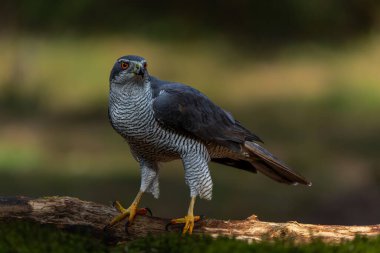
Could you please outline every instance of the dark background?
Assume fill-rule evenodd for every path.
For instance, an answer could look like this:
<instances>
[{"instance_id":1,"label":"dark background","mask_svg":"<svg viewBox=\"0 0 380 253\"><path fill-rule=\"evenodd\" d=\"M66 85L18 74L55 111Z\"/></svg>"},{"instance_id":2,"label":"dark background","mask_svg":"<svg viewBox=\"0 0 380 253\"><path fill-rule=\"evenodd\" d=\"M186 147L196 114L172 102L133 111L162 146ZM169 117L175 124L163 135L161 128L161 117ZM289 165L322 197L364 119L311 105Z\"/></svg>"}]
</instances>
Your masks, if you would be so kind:
<instances>
[{"instance_id":1,"label":"dark background","mask_svg":"<svg viewBox=\"0 0 380 253\"><path fill-rule=\"evenodd\" d=\"M265 141L265 146L313 182L313 187L294 187L278 184L264 177L218 165L211 165L214 184L214 197L211 202L197 201L196 212L212 217L229 219L244 218L254 213L262 220L282 221L293 220L312 223L355 224L379 223L380 215L380 32L380 1L363 0L302 1L298 0L270 1L64 1L2 1L0 14L0 194L37 196L66 195L107 203L117 199L128 205L137 193L140 183L138 166L129 153L128 146L113 130L108 123L107 113L109 72L115 60L121 55L134 54L144 56L148 61L150 73L164 79L187 83L199 89L227 110ZM182 165L178 162L162 165L161 176L161 196L158 201L147 195L143 198L142 205L151 207L156 215L169 217L182 216L187 209L190 194L184 182Z\"/></svg>"}]
</instances>

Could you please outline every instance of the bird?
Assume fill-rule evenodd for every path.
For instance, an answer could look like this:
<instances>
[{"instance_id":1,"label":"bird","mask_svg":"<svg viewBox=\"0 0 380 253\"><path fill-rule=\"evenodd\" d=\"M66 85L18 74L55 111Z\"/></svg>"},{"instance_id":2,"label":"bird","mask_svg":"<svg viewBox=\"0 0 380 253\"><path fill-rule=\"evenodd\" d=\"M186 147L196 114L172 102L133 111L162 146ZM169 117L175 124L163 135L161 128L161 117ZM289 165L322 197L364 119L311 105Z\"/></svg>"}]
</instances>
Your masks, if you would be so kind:
<instances>
[{"instance_id":1,"label":"bird","mask_svg":"<svg viewBox=\"0 0 380 253\"><path fill-rule=\"evenodd\" d=\"M261 173L277 182L293 185L299 184L311 186L311 182L293 170L263 147L263 141L234 118L232 114L214 103L205 95L193 87L181 83L161 80L149 74L147 61L143 57L134 55L127 55L117 59L112 68L109 79L109 103L108 112L109 120L114 130L126 140L130 147L132 155L139 164L141 173L141 183L140 188L133 202L128 208L124 208L117 200L113 204L120 213L109 222L107 228L127 218L126 227L131 225L136 215L146 213L145 209L138 207L143 193L151 193L155 198L159 198L159 172L161 163L181 159L185 173L185 181L190 191L190 202L187 214L183 218L172 219L171 224L183 224L182 234L192 234L194 225L201 217L194 215L194 206L197 197L211 201L213 184L208 164L213 162L255 173Z\"/></svg>"}]
</instances>

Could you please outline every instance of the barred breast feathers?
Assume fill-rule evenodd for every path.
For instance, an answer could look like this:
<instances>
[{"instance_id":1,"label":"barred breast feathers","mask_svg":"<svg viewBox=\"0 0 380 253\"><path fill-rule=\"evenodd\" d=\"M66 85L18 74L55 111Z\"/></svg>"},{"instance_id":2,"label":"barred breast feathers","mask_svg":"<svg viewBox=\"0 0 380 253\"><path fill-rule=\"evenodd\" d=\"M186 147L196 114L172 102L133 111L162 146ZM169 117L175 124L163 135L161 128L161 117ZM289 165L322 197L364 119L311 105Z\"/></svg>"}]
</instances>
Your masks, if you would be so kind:
<instances>
[{"instance_id":1,"label":"barred breast feathers","mask_svg":"<svg viewBox=\"0 0 380 253\"><path fill-rule=\"evenodd\" d=\"M120 87L114 86L110 93L110 105L109 112L111 122L115 130L125 138L133 151L135 157L141 162L163 162L178 159L182 159L185 171L185 179L190 188L191 196L199 196L205 199L211 199L212 195L212 182L208 166L210 159L208 151L205 144L201 141L184 133L178 132L174 129L167 128L155 119L152 104L154 100L150 84L146 84L135 89L128 87ZM158 175L153 184L143 184L143 190L149 191L158 197ZM149 170L145 169L144 175L153 175L145 178L153 178L154 170ZM150 180L144 180L144 182L150 182Z\"/></svg>"}]
</instances>

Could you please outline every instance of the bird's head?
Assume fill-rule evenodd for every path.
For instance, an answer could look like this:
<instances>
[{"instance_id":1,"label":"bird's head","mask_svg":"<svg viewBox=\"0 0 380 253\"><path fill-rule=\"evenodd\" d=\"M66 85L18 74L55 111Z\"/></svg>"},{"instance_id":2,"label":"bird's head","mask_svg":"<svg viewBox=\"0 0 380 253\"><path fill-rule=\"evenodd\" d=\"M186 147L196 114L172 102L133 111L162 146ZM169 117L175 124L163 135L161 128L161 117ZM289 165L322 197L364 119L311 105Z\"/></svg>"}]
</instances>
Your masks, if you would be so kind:
<instances>
[{"instance_id":1,"label":"bird's head","mask_svg":"<svg viewBox=\"0 0 380 253\"><path fill-rule=\"evenodd\" d=\"M139 56L129 55L118 58L111 71L110 78L110 83L126 84L131 82L135 82L142 83L145 78L148 75L147 70L147 64L145 59Z\"/></svg>"}]
</instances>

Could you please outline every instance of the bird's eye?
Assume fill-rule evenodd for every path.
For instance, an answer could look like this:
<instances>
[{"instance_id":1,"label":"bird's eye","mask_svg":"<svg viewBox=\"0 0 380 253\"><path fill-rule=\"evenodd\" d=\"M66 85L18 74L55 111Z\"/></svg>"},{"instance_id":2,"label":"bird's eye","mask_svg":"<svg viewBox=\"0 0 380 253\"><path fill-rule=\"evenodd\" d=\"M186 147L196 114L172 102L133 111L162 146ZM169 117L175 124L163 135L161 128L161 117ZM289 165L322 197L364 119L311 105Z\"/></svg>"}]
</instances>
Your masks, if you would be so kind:
<instances>
[{"instance_id":1,"label":"bird's eye","mask_svg":"<svg viewBox=\"0 0 380 253\"><path fill-rule=\"evenodd\" d=\"M126 62L121 62L121 68L124 70L128 68L129 66L130 65Z\"/></svg>"},{"instance_id":2,"label":"bird's eye","mask_svg":"<svg viewBox=\"0 0 380 253\"><path fill-rule=\"evenodd\" d=\"M144 69L147 69L147 63L145 61L143 64Z\"/></svg>"}]
</instances>

